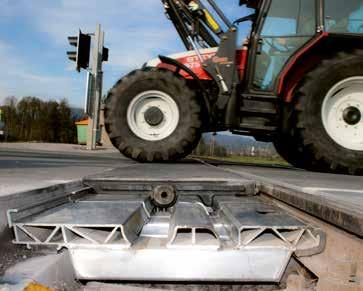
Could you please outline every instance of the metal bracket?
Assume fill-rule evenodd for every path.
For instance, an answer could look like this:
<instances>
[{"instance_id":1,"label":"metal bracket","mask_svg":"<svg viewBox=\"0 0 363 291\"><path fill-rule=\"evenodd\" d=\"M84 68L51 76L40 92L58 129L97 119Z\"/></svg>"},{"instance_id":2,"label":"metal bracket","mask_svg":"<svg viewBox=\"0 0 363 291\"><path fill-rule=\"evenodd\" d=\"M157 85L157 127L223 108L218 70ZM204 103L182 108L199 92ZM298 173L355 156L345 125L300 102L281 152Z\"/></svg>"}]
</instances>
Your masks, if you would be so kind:
<instances>
[{"instance_id":1,"label":"metal bracket","mask_svg":"<svg viewBox=\"0 0 363 291\"><path fill-rule=\"evenodd\" d=\"M18 211L18 209L9 209L7 212L7 219L9 227L10 228L14 227L13 226L13 224L11 214L13 213L17 213Z\"/></svg>"},{"instance_id":2,"label":"metal bracket","mask_svg":"<svg viewBox=\"0 0 363 291\"><path fill-rule=\"evenodd\" d=\"M216 54L213 58L206 60L203 64L204 69L214 78L219 87L220 91L217 103L217 108L220 110L224 110L227 104L231 97L233 91L233 87L235 80L237 76L236 61L236 54L237 32L238 32L237 28L233 26L226 33L222 35L221 40L220 46Z\"/></svg>"}]
</instances>

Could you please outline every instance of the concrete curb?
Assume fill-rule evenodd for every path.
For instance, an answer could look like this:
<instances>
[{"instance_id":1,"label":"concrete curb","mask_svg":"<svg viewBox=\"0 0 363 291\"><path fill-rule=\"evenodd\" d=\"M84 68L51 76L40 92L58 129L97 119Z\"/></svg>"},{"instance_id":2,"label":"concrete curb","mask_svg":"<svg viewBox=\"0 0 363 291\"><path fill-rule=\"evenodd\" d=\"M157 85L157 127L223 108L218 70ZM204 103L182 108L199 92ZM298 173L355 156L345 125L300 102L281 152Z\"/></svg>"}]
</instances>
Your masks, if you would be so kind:
<instances>
[{"instance_id":1,"label":"concrete curb","mask_svg":"<svg viewBox=\"0 0 363 291\"><path fill-rule=\"evenodd\" d=\"M297 186L287 183L288 182L277 181L257 175L248 173L243 171L238 171L228 168L220 168L221 170L240 175L243 178L258 181L257 185L260 191L301 210L309 214L319 218L327 222L335 225L362 238L363 234L363 217L362 213L359 213L324 196L313 194Z\"/></svg>"}]
</instances>

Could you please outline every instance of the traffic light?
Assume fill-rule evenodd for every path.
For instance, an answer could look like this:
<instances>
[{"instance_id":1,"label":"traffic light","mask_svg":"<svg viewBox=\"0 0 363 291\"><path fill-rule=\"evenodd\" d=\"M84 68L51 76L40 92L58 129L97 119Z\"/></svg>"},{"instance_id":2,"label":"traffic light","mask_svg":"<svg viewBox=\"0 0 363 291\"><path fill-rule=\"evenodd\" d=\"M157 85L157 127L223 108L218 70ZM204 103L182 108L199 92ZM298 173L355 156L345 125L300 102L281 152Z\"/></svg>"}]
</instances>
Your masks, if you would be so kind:
<instances>
[{"instance_id":1,"label":"traffic light","mask_svg":"<svg viewBox=\"0 0 363 291\"><path fill-rule=\"evenodd\" d=\"M76 68L79 73L82 68L87 69L89 65L90 56L91 42L91 36L84 34L80 31L78 36L79 37L75 36L68 37L69 44L77 48L77 51L69 51L67 52L68 58L72 61L76 62Z\"/></svg>"},{"instance_id":2,"label":"traffic light","mask_svg":"<svg viewBox=\"0 0 363 291\"><path fill-rule=\"evenodd\" d=\"M102 62L108 62L109 58L109 49L105 47L103 47L102 60Z\"/></svg>"}]
</instances>

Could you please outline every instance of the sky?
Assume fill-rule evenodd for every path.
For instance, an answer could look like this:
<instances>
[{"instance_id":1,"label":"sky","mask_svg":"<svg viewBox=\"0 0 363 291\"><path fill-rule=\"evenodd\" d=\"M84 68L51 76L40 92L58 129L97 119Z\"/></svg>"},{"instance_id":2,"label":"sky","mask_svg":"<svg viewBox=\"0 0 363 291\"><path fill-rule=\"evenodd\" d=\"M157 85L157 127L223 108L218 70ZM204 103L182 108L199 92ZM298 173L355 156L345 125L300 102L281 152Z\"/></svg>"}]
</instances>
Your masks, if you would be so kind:
<instances>
[{"instance_id":1,"label":"sky","mask_svg":"<svg viewBox=\"0 0 363 291\"><path fill-rule=\"evenodd\" d=\"M75 63L69 61L65 51L73 49L68 45L67 36L77 35L79 29L86 33L94 32L97 23L101 24L105 33L105 46L110 49L110 55L109 62L104 64L104 92L110 89L117 80L130 71L139 67L144 63L160 54L166 55L185 50L171 22L165 17L162 5L160 0L11 0L0 0L0 105L7 96L14 96L19 99L25 96L36 96L45 100L50 99L59 100L66 97L72 106L83 107L84 102L86 71L79 73L75 71ZM231 19L235 19L245 15L246 10L238 6L238 0L219 0L218 2ZM242 27L242 34L246 33L247 27Z\"/></svg>"}]
</instances>

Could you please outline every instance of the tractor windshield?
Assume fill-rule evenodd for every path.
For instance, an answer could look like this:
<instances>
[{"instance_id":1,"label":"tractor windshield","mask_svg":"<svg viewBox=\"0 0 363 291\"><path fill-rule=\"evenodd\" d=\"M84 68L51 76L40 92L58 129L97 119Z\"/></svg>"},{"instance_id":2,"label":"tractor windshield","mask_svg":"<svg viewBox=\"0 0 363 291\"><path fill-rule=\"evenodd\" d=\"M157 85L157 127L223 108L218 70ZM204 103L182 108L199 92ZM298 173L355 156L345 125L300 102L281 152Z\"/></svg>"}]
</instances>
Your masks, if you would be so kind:
<instances>
[{"instance_id":1,"label":"tractor windshield","mask_svg":"<svg viewBox=\"0 0 363 291\"><path fill-rule=\"evenodd\" d=\"M363 33L363 0L325 0L325 27L326 31L334 33Z\"/></svg>"}]
</instances>

